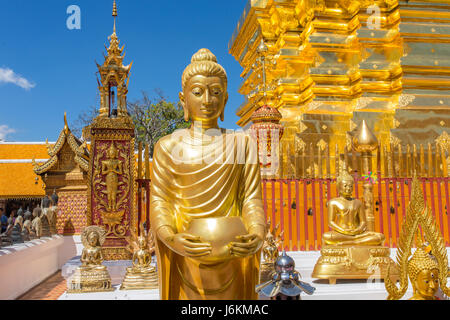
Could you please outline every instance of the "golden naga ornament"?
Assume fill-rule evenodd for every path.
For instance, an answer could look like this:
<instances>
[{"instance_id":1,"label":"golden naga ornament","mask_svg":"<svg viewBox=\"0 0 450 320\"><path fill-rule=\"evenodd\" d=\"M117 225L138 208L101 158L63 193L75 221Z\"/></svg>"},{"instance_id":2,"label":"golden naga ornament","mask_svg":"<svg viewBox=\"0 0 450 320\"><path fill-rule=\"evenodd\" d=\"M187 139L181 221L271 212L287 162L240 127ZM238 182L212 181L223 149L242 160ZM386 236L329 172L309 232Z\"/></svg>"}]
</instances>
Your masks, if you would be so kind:
<instances>
[{"instance_id":1,"label":"golden naga ornament","mask_svg":"<svg viewBox=\"0 0 450 320\"><path fill-rule=\"evenodd\" d=\"M81 260L82 265L77 268L73 276L69 280L68 289L68 293L101 292L114 290L111 285L111 279L106 266L102 265L103 260L102 245L104 243L106 235L106 231L104 228L97 226L87 226L83 231L81 235L81 239L84 246L82 253Z\"/></svg>"},{"instance_id":2,"label":"golden naga ornament","mask_svg":"<svg viewBox=\"0 0 450 320\"><path fill-rule=\"evenodd\" d=\"M275 272L275 262L279 255L279 249L283 242L284 231L281 231L278 235L279 224L271 229L271 221L269 220L266 226L267 231L264 243L262 249L263 257L264 261L261 263L260 278L260 284L269 281L272 277L273 272Z\"/></svg>"},{"instance_id":3,"label":"golden naga ornament","mask_svg":"<svg viewBox=\"0 0 450 320\"><path fill-rule=\"evenodd\" d=\"M448 258L444 240L437 226L430 209L426 206L419 180L415 176L412 185L412 195L402 227L397 254L397 266L400 271L400 283L398 288L389 278L385 279L385 287L389 294L387 300L397 300L402 298L405 294L408 288L408 276L413 288L413 295L409 300L436 300L435 295L440 286L443 293L448 296L450 292L450 288L447 287L448 267ZM426 251L428 251L422 240L422 234L419 228L420 227L431 249L432 255ZM411 258L411 251L415 238L417 241L417 248ZM391 272L391 266L388 270L388 276Z\"/></svg>"},{"instance_id":4,"label":"golden naga ornament","mask_svg":"<svg viewBox=\"0 0 450 320\"><path fill-rule=\"evenodd\" d=\"M126 274L121 286L120 290L141 290L158 288L158 278L156 268L151 265L152 259L152 255L155 251L154 242L154 238L152 232L147 232L142 223L140 230L140 237L135 232L131 232L131 235L127 237L127 241L129 244L128 248L133 255L132 260L132 267L127 268Z\"/></svg>"},{"instance_id":5,"label":"golden naga ornament","mask_svg":"<svg viewBox=\"0 0 450 320\"><path fill-rule=\"evenodd\" d=\"M390 261L390 249L383 246L385 238L383 234L367 230L367 219L363 204L360 200L352 197L354 185L354 180L345 167L337 179L337 184L340 196L329 201L327 205L328 209L328 217L329 225L332 230L323 234L323 241L324 245L321 251L321 256L318 260L314 268L312 275L313 278L328 279L330 284L335 284L337 279L355 279L384 278Z\"/></svg>"},{"instance_id":6,"label":"golden naga ornament","mask_svg":"<svg viewBox=\"0 0 450 320\"><path fill-rule=\"evenodd\" d=\"M228 98L226 72L209 49L201 49L192 57L191 64L184 70L180 98L185 114L185 119L192 121L191 128L180 130L159 140L155 146L151 179L150 218L152 228L155 232L160 294L162 300L258 299L254 289L258 282L261 248L265 234L265 219L261 191L260 170L256 142L244 132L232 132L218 128L218 118L223 119L225 106Z\"/></svg>"}]
</instances>

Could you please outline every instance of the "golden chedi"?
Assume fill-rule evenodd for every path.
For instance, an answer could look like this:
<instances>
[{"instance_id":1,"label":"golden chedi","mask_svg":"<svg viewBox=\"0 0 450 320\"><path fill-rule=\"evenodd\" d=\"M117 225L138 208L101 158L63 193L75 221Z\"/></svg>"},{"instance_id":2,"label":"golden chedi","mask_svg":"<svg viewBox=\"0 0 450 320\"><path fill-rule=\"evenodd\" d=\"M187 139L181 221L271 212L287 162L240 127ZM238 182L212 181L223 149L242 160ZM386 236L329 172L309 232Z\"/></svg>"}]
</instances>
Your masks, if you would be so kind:
<instances>
[{"instance_id":1,"label":"golden chedi","mask_svg":"<svg viewBox=\"0 0 450 320\"><path fill-rule=\"evenodd\" d=\"M412 184L412 193L411 200L408 206L406 215L402 226L397 254L397 267L400 271L400 282L398 287L390 281L389 277L385 279L385 287L389 294L387 300L397 300L402 298L405 294L408 288L408 276L413 289L413 295L409 300L436 300L436 293L440 287L445 295L449 296L450 290L447 286L448 268L448 258L444 240L437 226L430 209L425 206L425 202L419 180L415 177ZM422 233L428 242L428 246L431 247L431 253L427 252L426 246L422 241ZM411 258L411 249L414 244L415 238L417 242L417 248ZM388 276L391 272L391 266L388 270Z\"/></svg>"},{"instance_id":2,"label":"golden chedi","mask_svg":"<svg viewBox=\"0 0 450 320\"><path fill-rule=\"evenodd\" d=\"M130 244L128 248L133 255L132 260L132 266L127 268L126 274L121 286L120 290L135 290L154 289L158 287L158 279L155 267L151 265L152 259L152 255L155 251L154 244L154 240L152 232L147 232L141 224L140 236L137 236L132 230L131 236L127 237L127 242Z\"/></svg>"},{"instance_id":3,"label":"golden chedi","mask_svg":"<svg viewBox=\"0 0 450 320\"><path fill-rule=\"evenodd\" d=\"M224 108L228 98L226 72L209 49L201 49L195 54L183 74L180 98L185 114L185 121L192 120L191 128L180 130L159 140L155 147L151 182L151 226L155 233L160 293L162 300L242 299L258 299L254 289L258 282L261 248L265 234L265 220L261 195L260 172L256 142L243 132L231 132L218 128L218 118L224 118Z\"/></svg>"},{"instance_id":4,"label":"golden chedi","mask_svg":"<svg viewBox=\"0 0 450 320\"><path fill-rule=\"evenodd\" d=\"M111 279L106 266L102 265L103 260L102 245L106 237L106 231L103 227L95 226L87 226L83 231L81 235L81 239L84 246L81 258L81 265L75 271L74 275L69 280L68 293L98 292L107 291L112 291L114 290L111 285Z\"/></svg>"},{"instance_id":5,"label":"golden chedi","mask_svg":"<svg viewBox=\"0 0 450 320\"><path fill-rule=\"evenodd\" d=\"M387 265L391 261L390 257L390 249L383 246L385 238L383 234L367 230L367 219L363 204L360 200L352 197L354 182L353 178L348 172L345 167L337 179L337 184L339 193L339 197L330 200L327 205L329 226L332 230L323 234L323 241L324 245L321 251L321 256L317 262L313 271L312 278L328 279L330 283L335 284L337 279L364 279L375 276L383 278L386 272Z\"/></svg>"}]
</instances>

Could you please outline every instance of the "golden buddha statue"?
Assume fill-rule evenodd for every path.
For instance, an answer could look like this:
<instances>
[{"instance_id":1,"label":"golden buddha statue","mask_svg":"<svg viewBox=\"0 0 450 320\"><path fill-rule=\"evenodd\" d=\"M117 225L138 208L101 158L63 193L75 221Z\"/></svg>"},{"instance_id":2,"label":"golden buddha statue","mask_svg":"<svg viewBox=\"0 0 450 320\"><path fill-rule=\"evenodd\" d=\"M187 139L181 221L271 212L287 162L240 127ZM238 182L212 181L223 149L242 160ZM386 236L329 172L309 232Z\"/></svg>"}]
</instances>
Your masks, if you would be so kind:
<instances>
[{"instance_id":1,"label":"golden buddha statue","mask_svg":"<svg viewBox=\"0 0 450 320\"><path fill-rule=\"evenodd\" d=\"M101 247L106 237L106 231L103 227L95 226L87 226L83 231L81 235L81 239L84 246L81 257L81 265L75 271L74 275L69 280L68 293L94 292L109 291L115 290L111 286L111 279L106 266L102 265L103 259L102 249Z\"/></svg>"},{"instance_id":2,"label":"golden buddha statue","mask_svg":"<svg viewBox=\"0 0 450 320\"><path fill-rule=\"evenodd\" d=\"M402 226L397 254L397 266L400 271L400 285L399 289L388 277L385 280L385 286L389 294L388 300L397 300L402 298L408 289L408 275L413 288L413 295L409 300L436 300L436 293L440 287L445 295L449 296L450 290L447 286L448 268L448 258L444 240L429 208L425 206L425 202L420 184L417 178L415 177L412 184L412 194L410 203ZM433 254L428 253L427 246L422 241L421 229ZM412 246L413 246L415 238L417 242L417 248L410 260ZM390 266L388 269L388 275L392 272Z\"/></svg>"},{"instance_id":3,"label":"golden buddha statue","mask_svg":"<svg viewBox=\"0 0 450 320\"><path fill-rule=\"evenodd\" d=\"M103 175L106 175L106 192L108 203L108 209L114 213L117 209L117 201L116 201L118 190L119 185L118 176L123 174L123 170L122 163L118 158L118 151L113 142L107 152L107 160L101 161L101 170Z\"/></svg>"},{"instance_id":4,"label":"golden buddha statue","mask_svg":"<svg viewBox=\"0 0 450 320\"><path fill-rule=\"evenodd\" d=\"M158 287L158 279L155 267L151 265L152 259L152 255L155 251L154 244L154 238L152 232L148 233L141 224L140 236L137 236L133 230L130 231L131 235L126 238L129 245L127 248L133 254L132 261L132 267L128 267L126 274L121 286L120 290L133 290L154 289Z\"/></svg>"},{"instance_id":5,"label":"golden buddha statue","mask_svg":"<svg viewBox=\"0 0 450 320\"><path fill-rule=\"evenodd\" d=\"M362 201L352 197L354 185L354 180L345 167L337 179L337 185L339 193L339 197L330 200L327 205L329 226L332 230L323 234L323 247L321 251L321 256L315 266L312 276L313 278L328 279L330 283L335 284L337 279L365 279L374 276L374 272L378 273L375 277L383 278L389 262L391 261L390 256L390 249L383 246L385 238L383 234L367 230L367 219Z\"/></svg>"},{"instance_id":6,"label":"golden buddha statue","mask_svg":"<svg viewBox=\"0 0 450 320\"><path fill-rule=\"evenodd\" d=\"M263 256L264 262L261 263L260 278L260 284L269 281L272 277L273 272L275 272L275 262L279 255L279 249L283 242L284 231L282 231L277 235L279 224L271 229L271 221L269 220L266 226L267 230L265 238L262 249Z\"/></svg>"},{"instance_id":7,"label":"golden buddha statue","mask_svg":"<svg viewBox=\"0 0 450 320\"><path fill-rule=\"evenodd\" d=\"M159 140L155 147L151 182L151 226L155 233L160 292L161 300L195 299L258 299L254 289L258 282L261 248L265 234L265 220L261 195L260 170L256 142L243 132L231 132L218 128L218 118L224 118L224 108L228 98L226 72L209 49L201 49L192 57L191 64L184 70L180 98L185 114L185 121L192 120L190 129L182 129Z\"/></svg>"},{"instance_id":8,"label":"golden buddha statue","mask_svg":"<svg viewBox=\"0 0 450 320\"><path fill-rule=\"evenodd\" d=\"M363 210L363 204L361 200L352 197L354 186L354 178L344 169L340 176L336 179L340 197L332 199L328 202L328 219L329 227L333 230L323 234L323 243L326 245L334 245L338 246L347 245L353 245L357 246L361 245L380 246L384 244L385 236L380 233L367 231L367 226L366 217Z\"/></svg>"}]
</instances>

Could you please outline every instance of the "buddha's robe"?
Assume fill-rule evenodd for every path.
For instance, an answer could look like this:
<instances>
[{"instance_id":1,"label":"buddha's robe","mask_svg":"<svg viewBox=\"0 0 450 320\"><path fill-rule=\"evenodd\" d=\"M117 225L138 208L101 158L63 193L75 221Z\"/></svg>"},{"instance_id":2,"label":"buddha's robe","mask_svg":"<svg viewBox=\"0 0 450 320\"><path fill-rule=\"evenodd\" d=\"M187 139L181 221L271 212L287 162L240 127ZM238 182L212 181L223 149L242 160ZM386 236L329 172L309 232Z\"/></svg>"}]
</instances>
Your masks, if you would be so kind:
<instances>
[{"instance_id":1,"label":"buddha's robe","mask_svg":"<svg viewBox=\"0 0 450 320\"><path fill-rule=\"evenodd\" d=\"M222 128L215 137L202 135L208 139L216 138L206 142L201 135L192 137L188 129L178 130L176 135L167 136L159 140L154 149L151 183L151 225L156 237L156 248L158 263L159 285L161 299L258 299L255 290L259 276L260 252L250 257L231 259L211 265L203 264L194 258L180 256L165 245L157 236L157 230L163 226L169 226L176 234L185 232L191 220L201 218L240 217L248 231L251 226L258 225L265 227L265 220L261 195L260 173L256 143L245 133L228 133ZM182 141L174 136L183 137Z\"/></svg>"}]
</instances>

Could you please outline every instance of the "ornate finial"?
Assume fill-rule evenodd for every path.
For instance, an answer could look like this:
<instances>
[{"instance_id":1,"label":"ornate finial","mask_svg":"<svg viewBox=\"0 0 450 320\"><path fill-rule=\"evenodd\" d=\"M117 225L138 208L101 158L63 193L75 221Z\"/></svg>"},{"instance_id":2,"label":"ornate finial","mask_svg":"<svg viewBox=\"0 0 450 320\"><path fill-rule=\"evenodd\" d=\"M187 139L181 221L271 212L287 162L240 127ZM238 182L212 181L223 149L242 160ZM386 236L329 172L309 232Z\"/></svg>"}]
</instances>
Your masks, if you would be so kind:
<instances>
[{"instance_id":1,"label":"ornate finial","mask_svg":"<svg viewBox=\"0 0 450 320\"><path fill-rule=\"evenodd\" d=\"M69 131L69 129L67 121L67 116L65 111L64 114L64 131L67 135Z\"/></svg>"},{"instance_id":2,"label":"ornate finial","mask_svg":"<svg viewBox=\"0 0 450 320\"><path fill-rule=\"evenodd\" d=\"M376 137L370 129L367 124L365 120L364 119L360 125L357 128L352 141L353 148L358 152L371 152L375 150L378 146L378 141Z\"/></svg>"},{"instance_id":3,"label":"ornate finial","mask_svg":"<svg viewBox=\"0 0 450 320\"><path fill-rule=\"evenodd\" d=\"M267 92L266 73L265 56L266 52L267 54L268 48L265 44L263 39L261 39L261 42L257 49L257 52L260 57L259 58L261 62L262 70L263 90L263 95L265 100L265 104L267 104Z\"/></svg>"},{"instance_id":4,"label":"ornate finial","mask_svg":"<svg viewBox=\"0 0 450 320\"><path fill-rule=\"evenodd\" d=\"M116 18L118 15L117 11L117 7L116 0L114 0L113 6L113 10L112 15L114 18L114 34L116 31Z\"/></svg>"}]
</instances>

